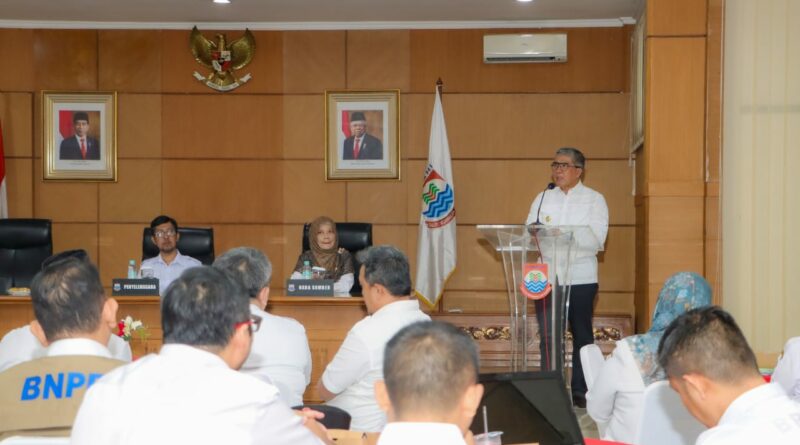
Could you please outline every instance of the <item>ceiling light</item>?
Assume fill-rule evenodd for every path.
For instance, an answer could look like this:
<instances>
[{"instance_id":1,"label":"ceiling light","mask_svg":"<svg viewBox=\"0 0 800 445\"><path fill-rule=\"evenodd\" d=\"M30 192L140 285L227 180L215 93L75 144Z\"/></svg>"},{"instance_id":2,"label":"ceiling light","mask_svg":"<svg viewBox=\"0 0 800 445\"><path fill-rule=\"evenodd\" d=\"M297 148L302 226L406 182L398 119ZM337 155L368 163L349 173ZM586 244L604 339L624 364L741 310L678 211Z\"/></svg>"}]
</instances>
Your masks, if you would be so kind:
<instances>
[{"instance_id":1,"label":"ceiling light","mask_svg":"<svg viewBox=\"0 0 800 445\"><path fill-rule=\"evenodd\" d=\"M213 0L213 3L222 4L229 4L230 2L230 0Z\"/></svg>"},{"instance_id":2,"label":"ceiling light","mask_svg":"<svg viewBox=\"0 0 800 445\"><path fill-rule=\"evenodd\" d=\"M519 2L531 2L534 0L516 0Z\"/></svg>"}]
</instances>

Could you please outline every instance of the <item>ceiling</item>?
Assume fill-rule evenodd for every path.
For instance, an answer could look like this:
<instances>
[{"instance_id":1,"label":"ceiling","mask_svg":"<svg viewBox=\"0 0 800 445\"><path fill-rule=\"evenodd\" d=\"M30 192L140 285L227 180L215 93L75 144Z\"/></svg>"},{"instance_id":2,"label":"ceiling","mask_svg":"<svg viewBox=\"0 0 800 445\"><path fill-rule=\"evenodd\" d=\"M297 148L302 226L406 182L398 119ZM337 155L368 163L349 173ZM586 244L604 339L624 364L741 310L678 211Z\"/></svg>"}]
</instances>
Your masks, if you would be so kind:
<instances>
[{"instance_id":1,"label":"ceiling","mask_svg":"<svg viewBox=\"0 0 800 445\"><path fill-rule=\"evenodd\" d=\"M396 28L585 26L618 26L622 23L632 23L642 10L645 0L536 0L526 3L510 0L233 0L227 5L214 4L211 0L0 0L0 27L111 28L183 28L196 24L216 24L218 28L247 26L253 29L323 29Z\"/></svg>"}]
</instances>

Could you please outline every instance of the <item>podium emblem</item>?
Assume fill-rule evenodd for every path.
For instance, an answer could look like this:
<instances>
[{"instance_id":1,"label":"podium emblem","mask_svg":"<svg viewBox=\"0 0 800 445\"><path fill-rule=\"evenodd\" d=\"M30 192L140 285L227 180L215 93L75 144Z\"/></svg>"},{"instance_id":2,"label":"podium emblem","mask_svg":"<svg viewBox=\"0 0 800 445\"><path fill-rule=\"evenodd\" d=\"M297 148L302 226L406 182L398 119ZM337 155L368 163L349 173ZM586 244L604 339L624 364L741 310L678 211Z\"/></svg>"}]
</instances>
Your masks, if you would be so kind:
<instances>
[{"instance_id":1,"label":"podium emblem","mask_svg":"<svg viewBox=\"0 0 800 445\"><path fill-rule=\"evenodd\" d=\"M520 286L520 290L528 299L535 300L539 300L544 298L551 292L551 286L548 277L548 265L541 263L526 263L523 269L523 280Z\"/></svg>"}]
</instances>

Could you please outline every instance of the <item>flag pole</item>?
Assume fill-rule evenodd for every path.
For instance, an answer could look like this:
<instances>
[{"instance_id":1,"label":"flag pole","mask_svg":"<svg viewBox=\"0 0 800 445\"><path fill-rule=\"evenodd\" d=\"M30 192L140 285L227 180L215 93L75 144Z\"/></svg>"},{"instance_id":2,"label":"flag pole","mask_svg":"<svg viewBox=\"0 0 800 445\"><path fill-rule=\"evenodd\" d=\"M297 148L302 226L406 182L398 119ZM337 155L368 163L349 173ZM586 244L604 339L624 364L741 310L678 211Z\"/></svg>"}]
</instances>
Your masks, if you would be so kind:
<instances>
[{"instance_id":1,"label":"flag pole","mask_svg":"<svg viewBox=\"0 0 800 445\"><path fill-rule=\"evenodd\" d=\"M442 77L439 77L436 82L436 86L437 90L440 95L442 94L443 86L443 82L441 78Z\"/></svg>"}]
</instances>

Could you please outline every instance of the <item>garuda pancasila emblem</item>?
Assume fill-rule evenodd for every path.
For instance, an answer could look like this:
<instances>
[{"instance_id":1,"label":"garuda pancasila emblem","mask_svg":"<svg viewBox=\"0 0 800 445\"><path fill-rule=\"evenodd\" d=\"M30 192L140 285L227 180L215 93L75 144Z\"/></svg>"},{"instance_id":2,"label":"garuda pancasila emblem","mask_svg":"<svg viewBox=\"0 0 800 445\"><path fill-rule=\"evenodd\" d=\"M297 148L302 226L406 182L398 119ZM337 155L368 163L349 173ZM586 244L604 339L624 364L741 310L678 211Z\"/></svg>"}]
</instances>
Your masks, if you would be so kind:
<instances>
[{"instance_id":1,"label":"garuda pancasila emblem","mask_svg":"<svg viewBox=\"0 0 800 445\"><path fill-rule=\"evenodd\" d=\"M195 70L194 75L196 79L211 88L220 91L230 91L249 81L252 77L249 73L241 77L237 77L236 70L241 69L251 62L255 49L255 40L253 35L247 28L243 36L230 43L227 43L225 34L216 34L216 42L205 38L195 25L190 36L190 48L197 62L208 68L213 70L208 76L204 76Z\"/></svg>"}]
</instances>

